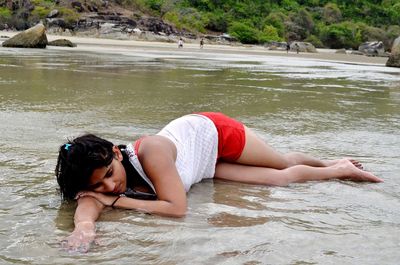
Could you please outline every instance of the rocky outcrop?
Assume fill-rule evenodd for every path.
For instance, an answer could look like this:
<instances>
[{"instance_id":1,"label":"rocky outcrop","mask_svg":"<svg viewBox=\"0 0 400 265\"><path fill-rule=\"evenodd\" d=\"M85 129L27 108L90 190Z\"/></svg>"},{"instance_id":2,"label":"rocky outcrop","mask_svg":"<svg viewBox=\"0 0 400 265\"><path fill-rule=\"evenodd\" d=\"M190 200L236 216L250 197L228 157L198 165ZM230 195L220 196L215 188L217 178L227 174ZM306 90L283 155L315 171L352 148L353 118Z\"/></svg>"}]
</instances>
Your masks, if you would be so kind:
<instances>
[{"instance_id":1,"label":"rocky outcrop","mask_svg":"<svg viewBox=\"0 0 400 265\"><path fill-rule=\"evenodd\" d=\"M63 31L67 30L65 29L74 30L75 27L76 29L76 25L75 23L67 22L62 18L46 18L46 26L48 29L53 28L57 28L62 30Z\"/></svg>"},{"instance_id":2,"label":"rocky outcrop","mask_svg":"<svg viewBox=\"0 0 400 265\"><path fill-rule=\"evenodd\" d=\"M293 51L298 52L302 52L317 53L317 51L315 47L311 43L305 42L299 42L295 41L290 44L290 50Z\"/></svg>"},{"instance_id":3,"label":"rocky outcrop","mask_svg":"<svg viewBox=\"0 0 400 265\"><path fill-rule=\"evenodd\" d=\"M317 53L315 46L308 42L301 42L295 41L290 43L290 51L298 52L302 52ZM286 51L287 49L287 42L280 42L272 41L266 44L265 43L265 47L270 50L277 50Z\"/></svg>"},{"instance_id":4,"label":"rocky outcrop","mask_svg":"<svg viewBox=\"0 0 400 265\"><path fill-rule=\"evenodd\" d=\"M287 47L287 43L286 42L282 42L272 41L266 44L265 45L266 48L270 50L282 50L282 51L286 50Z\"/></svg>"},{"instance_id":5,"label":"rocky outcrop","mask_svg":"<svg viewBox=\"0 0 400 265\"><path fill-rule=\"evenodd\" d=\"M56 40L55 40L48 42L48 46L55 46L72 47L76 47L76 44L75 44L70 41L66 39L58 39Z\"/></svg>"},{"instance_id":6,"label":"rocky outcrop","mask_svg":"<svg viewBox=\"0 0 400 265\"><path fill-rule=\"evenodd\" d=\"M392 46L391 53L387 62L386 61L386 66L393 67L400 67L400 37L398 37L394 42Z\"/></svg>"},{"instance_id":7,"label":"rocky outcrop","mask_svg":"<svg viewBox=\"0 0 400 265\"><path fill-rule=\"evenodd\" d=\"M2 46L5 47L30 48L45 48L48 42L47 39L45 32L45 28L43 24L37 24L37 25L22 32L7 40L3 42Z\"/></svg>"},{"instance_id":8,"label":"rocky outcrop","mask_svg":"<svg viewBox=\"0 0 400 265\"><path fill-rule=\"evenodd\" d=\"M386 56L386 55L383 42L379 41L374 41L372 42L368 42L362 43L357 50L368 56Z\"/></svg>"}]
</instances>

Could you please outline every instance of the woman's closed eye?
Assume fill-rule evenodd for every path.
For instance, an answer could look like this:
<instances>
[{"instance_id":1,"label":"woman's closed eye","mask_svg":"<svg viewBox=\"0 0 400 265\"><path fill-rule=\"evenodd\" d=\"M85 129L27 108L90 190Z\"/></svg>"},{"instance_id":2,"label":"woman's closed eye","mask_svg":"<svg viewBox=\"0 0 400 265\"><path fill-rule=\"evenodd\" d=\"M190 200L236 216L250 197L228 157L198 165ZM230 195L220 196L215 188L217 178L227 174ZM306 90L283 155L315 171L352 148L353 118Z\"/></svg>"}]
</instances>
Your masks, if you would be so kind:
<instances>
[{"instance_id":1,"label":"woman's closed eye","mask_svg":"<svg viewBox=\"0 0 400 265\"><path fill-rule=\"evenodd\" d=\"M107 178L111 177L113 174L113 170L111 167L107 172L105 176L103 177Z\"/></svg>"},{"instance_id":2,"label":"woman's closed eye","mask_svg":"<svg viewBox=\"0 0 400 265\"><path fill-rule=\"evenodd\" d=\"M97 182L91 185L88 186L89 190L95 190L101 187L104 183L103 184L105 178L106 179L113 177L113 169L111 165L110 165L108 169L104 175L97 180Z\"/></svg>"}]
</instances>

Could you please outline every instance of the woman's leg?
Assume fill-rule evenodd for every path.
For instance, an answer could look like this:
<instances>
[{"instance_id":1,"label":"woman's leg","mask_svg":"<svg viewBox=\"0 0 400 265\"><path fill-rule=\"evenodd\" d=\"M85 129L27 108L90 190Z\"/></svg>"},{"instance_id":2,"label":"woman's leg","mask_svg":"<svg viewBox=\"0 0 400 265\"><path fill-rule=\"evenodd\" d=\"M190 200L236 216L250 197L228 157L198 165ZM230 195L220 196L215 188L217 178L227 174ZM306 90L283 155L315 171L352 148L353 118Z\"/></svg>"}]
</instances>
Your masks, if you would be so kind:
<instances>
[{"instance_id":1,"label":"woman's leg","mask_svg":"<svg viewBox=\"0 0 400 265\"><path fill-rule=\"evenodd\" d=\"M282 154L276 151L262 140L253 132L245 126L246 142L243 151L239 159L232 163L221 162L217 164L215 178L235 181L253 184L276 185L286 185L293 182L302 182L312 180L322 180L335 178L346 179L357 181L381 182L382 180L368 172L361 170L358 162L347 159L323 161L301 153L296 153Z\"/></svg>"},{"instance_id":2,"label":"woman's leg","mask_svg":"<svg viewBox=\"0 0 400 265\"><path fill-rule=\"evenodd\" d=\"M332 161L323 161L305 154L301 153L294 153L282 154L275 150L266 143L261 139L251 130L245 126L246 142L240 158L234 162L241 164L255 166L265 167L277 169L284 169L296 165L306 165L316 167L322 167L329 166L335 164L338 160Z\"/></svg>"},{"instance_id":3,"label":"woman's leg","mask_svg":"<svg viewBox=\"0 0 400 265\"><path fill-rule=\"evenodd\" d=\"M221 162L217 164L215 178L246 183L252 184L273 185L284 186L293 182L300 182L316 180L324 180L337 178L342 179L349 179L354 181L358 181L381 182L382 180L370 173L362 170L358 168L346 159L342 159L332 166L322 167L315 167L303 165L298 165L282 169L275 169L266 167L254 166Z\"/></svg>"}]
</instances>

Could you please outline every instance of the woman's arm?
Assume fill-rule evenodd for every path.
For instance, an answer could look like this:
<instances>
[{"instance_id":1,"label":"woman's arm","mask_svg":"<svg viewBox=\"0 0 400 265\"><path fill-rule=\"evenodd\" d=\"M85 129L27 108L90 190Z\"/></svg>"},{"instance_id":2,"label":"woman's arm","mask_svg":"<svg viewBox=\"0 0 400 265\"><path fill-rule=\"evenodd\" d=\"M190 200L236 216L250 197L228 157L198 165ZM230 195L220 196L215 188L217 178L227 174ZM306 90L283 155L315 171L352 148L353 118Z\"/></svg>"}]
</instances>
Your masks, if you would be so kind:
<instances>
[{"instance_id":1,"label":"woman's arm","mask_svg":"<svg viewBox=\"0 0 400 265\"><path fill-rule=\"evenodd\" d=\"M175 145L167 138L160 136L151 136L143 139L138 152L138 156L144 170L154 186L158 200L156 201L140 201L140 205L137 209L147 209L153 213L177 217L181 217L185 215L187 210L187 201L186 192L176 167L175 163L177 152ZM125 207L128 203L128 198L123 198L116 202L118 207Z\"/></svg>"},{"instance_id":2,"label":"woman's arm","mask_svg":"<svg viewBox=\"0 0 400 265\"><path fill-rule=\"evenodd\" d=\"M143 139L138 154L141 163L144 170L156 189L157 201L140 200L124 197L119 198L114 205L114 207L129 209L134 209L142 212L175 217L181 217L185 215L187 210L186 193L182 182L175 165L176 150L175 146L171 141L164 137L158 136L150 136ZM118 197L91 191L79 192L80 197L90 196L95 198L105 206L110 206Z\"/></svg>"},{"instance_id":3,"label":"woman's arm","mask_svg":"<svg viewBox=\"0 0 400 265\"><path fill-rule=\"evenodd\" d=\"M79 197L78 200L78 205L75 211L74 220L74 229L70 236L67 237L63 244L64 248L71 251L87 252L90 248L90 244L94 241L95 237L95 222L99 217L101 212L104 208L104 205L94 198L92 197Z\"/></svg>"}]
</instances>

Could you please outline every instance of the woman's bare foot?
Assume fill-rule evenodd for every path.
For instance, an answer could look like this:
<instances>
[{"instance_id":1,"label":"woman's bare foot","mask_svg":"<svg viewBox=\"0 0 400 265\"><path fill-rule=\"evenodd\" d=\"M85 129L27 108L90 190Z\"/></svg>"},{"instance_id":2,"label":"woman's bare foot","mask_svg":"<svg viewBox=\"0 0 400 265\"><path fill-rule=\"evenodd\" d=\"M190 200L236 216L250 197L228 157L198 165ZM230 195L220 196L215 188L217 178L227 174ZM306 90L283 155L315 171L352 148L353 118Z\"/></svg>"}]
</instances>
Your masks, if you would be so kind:
<instances>
[{"instance_id":1,"label":"woman's bare foot","mask_svg":"<svg viewBox=\"0 0 400 265\"><path fill-rule=\"evenodd\" d=\"M336 164L341 162L343 160L347 160L353 164L356 167L361 170L363 170L364 169L362 163L357 160L350 158L343 158L345 159L328 160L324 160L323 162L328 166L332 166Z\"/></svg>"},{"instance_id":2,"label":"woman's bare foot","mask_svg":"<svg viewBox=\"0 0 400 265\"><path fill-rule=\"evenodd\" d=\"M331 167L339 169L343 171L341 175L344 177L338 177L341 179L348 179L354 181L376 182L383 182L383 179L377 177L371 173L363 170L358 167L349 159L343 159L336 161L338 162Z\"/></svg>"}]
</instances>

